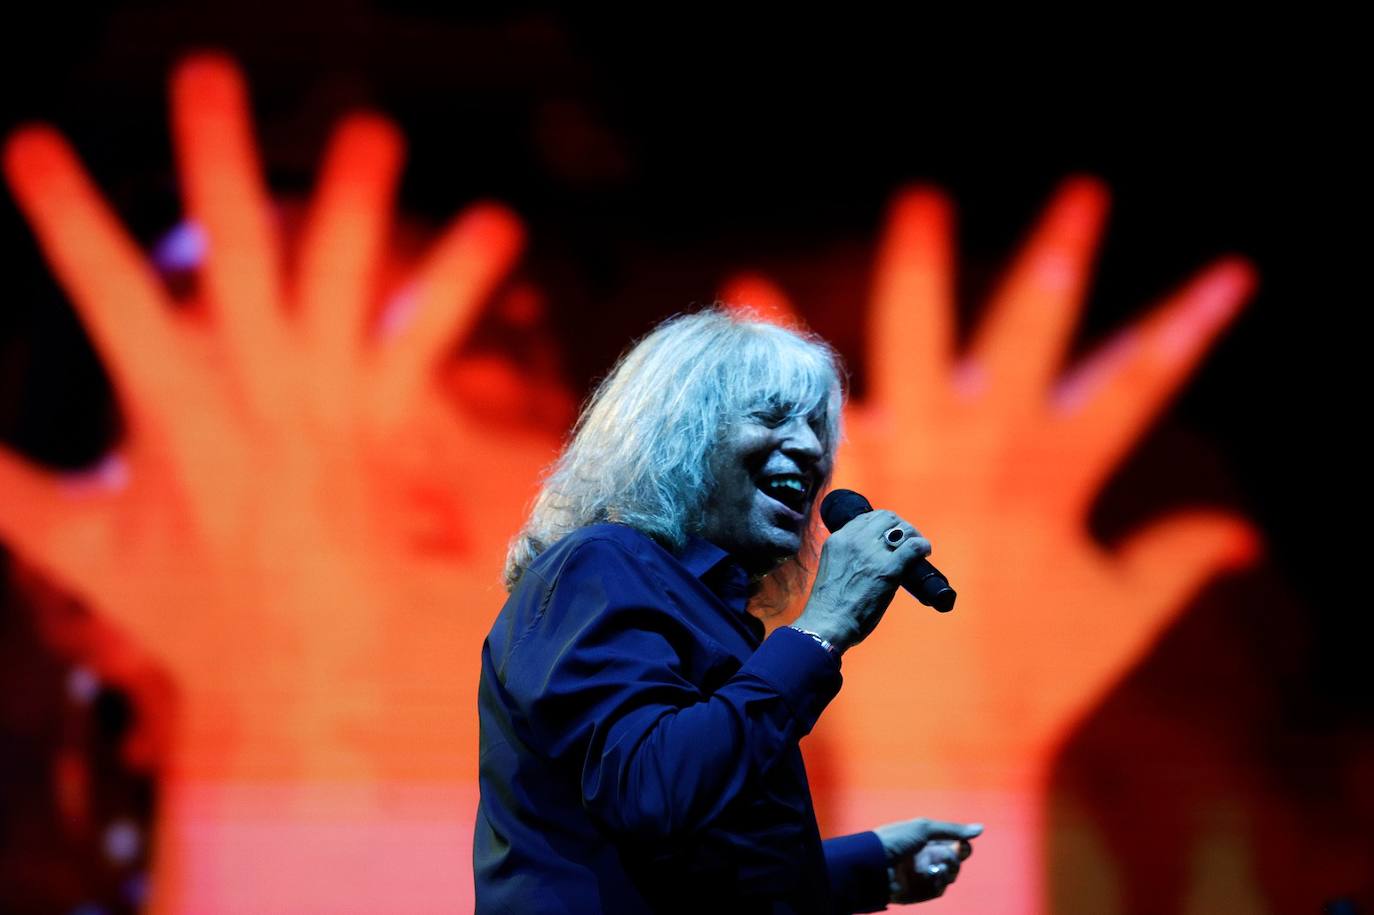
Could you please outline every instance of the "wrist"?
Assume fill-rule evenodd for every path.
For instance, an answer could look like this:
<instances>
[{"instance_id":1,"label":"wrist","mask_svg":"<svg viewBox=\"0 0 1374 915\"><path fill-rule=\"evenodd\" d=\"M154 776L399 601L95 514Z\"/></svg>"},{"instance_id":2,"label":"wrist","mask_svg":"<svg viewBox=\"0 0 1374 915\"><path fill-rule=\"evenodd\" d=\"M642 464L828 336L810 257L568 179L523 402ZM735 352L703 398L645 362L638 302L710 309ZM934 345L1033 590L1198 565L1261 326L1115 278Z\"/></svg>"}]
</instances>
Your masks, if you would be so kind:
<instances>
[{"instance_id":1,"label":"wrist","mask_svg":"<svg viewBox=\"0 0 1374 915\"><path fill-rule=\"evenodd\" d=\"M832 641L824 635L806 627L799 623L793 623L789 627L809 637L819 644L838 663L842 656L843 650Z\"/></svg>"},{"instance_id":2,"label":"wrist","mask_svg":"<svg viewBox=\"0 0 1374 915\"><path fill-rule=\"evenodd\" d=\"M830 614L804 612L791 623L791 627L807 633L813 633L826 641L842 654L854 643L853 634L848 628L838 624Z\"/></svg>"}]
</instances>

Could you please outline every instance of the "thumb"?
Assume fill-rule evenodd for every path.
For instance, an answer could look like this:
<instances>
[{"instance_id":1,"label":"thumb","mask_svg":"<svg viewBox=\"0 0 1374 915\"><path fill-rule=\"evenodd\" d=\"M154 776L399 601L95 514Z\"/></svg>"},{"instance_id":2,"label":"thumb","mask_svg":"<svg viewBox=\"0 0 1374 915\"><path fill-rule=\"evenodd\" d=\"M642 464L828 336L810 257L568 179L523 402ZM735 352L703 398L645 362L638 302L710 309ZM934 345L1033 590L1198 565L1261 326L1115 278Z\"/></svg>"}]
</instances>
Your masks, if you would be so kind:
<instances>
[{"instance_id":1,"label":"thumb","mask_svg":"<svg viewBox=\"0 0 1374 915\"><path fill-rule=\"evenodd\" d=\"M923 842L935 839L944 839L965 840L975 838L983 832L983 824L967 824L923 819L913 821L917 842Z\"/></svg>"},{"instance_id":2,"label":"thumb","mask_svg":"<svg viewBox=\"0 0 1374 915\"><path fill-rule=\"evenodd\" d=\"M902 855L916 851L929 840L936 839L967 840L982 834L983 824L964 824L917 818L911 820L895 822L879 826L874 829L890 860Z\"/></svg>"},{"instance_id":3,"label":"thumb","mask_svg":"<svg viewBox=\"0 0 1374 915\"><path fill-rule=\"evenodd\" d=\"M971 824L943 823L932 821L926 836L927 839L941 839L968 840L978 837L984 830L984 825L980 823Z\"/></svg>"},{"instance_id":4,"label":"thumb","mask_svg":"<svg viewBox=\"0 0 1374 915\"><path fill-rule=\"evenodd\" d=\"M1184 510L1152 522L1124 542L1110 558L1110 577L1100 591L1087 590L1060 642L1064 651L1073 653L1073 667L1059 666L1059 676L1045 685L1045 710L1054 713L1050 728L1071 723L1101 698L1102 691L1145 653L1164 630L1189 604L1196 593L1216 575L1249 566L1260 555L1260 536L1253 526L1235 514L1212 510Z\"/></svg>"},{"instance_id":5,"label":"thumb","mask_svg":"<svg viewBox=\"0 0 1374 915\"><path fill-rule=\"evenodd\" d=\"M1224 512L1195 510L1178 513L1152 523L1123 546L1119 554L1125 576L1144 598L1143 604L1155 607L1176 608L1181 606L1214 577L1225 572L1247 568L1257 560L1261 552L1261 539L1257 530L1240 516Z\"/></svg>"}]
</instances>

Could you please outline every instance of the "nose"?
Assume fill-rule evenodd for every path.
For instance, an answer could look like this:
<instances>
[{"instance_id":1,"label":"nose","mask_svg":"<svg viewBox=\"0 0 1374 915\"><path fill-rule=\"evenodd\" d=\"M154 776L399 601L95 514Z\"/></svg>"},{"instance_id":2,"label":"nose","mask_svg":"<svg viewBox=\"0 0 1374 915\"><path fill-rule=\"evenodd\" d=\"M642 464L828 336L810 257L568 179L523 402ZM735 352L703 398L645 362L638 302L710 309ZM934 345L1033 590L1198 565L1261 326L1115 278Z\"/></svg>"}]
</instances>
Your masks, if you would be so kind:
<instances>
[{"instance_id":1,"label":"nose","mask_svg":"<svg viewBox=\"0 0 1374 915\"><path fill-rule=\"evenodd\" d=\"M796 460L803 460L814 467L824 456L825 450L819 438L805 416L794 416L779 428L781 450Z\"/></svg>"}]
</instances>

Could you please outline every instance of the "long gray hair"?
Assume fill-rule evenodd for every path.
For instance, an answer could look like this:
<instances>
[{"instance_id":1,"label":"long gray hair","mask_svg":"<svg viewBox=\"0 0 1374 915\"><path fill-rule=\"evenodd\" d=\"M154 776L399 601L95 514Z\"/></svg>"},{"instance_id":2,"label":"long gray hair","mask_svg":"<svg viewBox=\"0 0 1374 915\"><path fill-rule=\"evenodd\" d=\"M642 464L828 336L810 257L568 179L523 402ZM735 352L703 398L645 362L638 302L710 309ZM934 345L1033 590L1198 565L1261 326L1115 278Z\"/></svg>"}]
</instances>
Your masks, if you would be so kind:
<instances>
[{"instance_id":1,"label":"long gray hair","mask_svg":"<svg viewBox=\"0 0 1374 915\"><path fill-rule=\"evenodd\" d=\"M765 322L746 311L727 311L719 306L666 320L624 354L588 400L559 459L550 467L526 524L510 545L503 576L510 590L538 555L577 528L605 521L627 524L658 540L673 553L680 553L688 537L700 531L705 503L715 486L709 456L729 424L763 408L784 409L793 415L823 416L823 446L831 459L839 442L844 377L842 363L830 346L814 334ZM813 550L809 518L800 556L811 557Z\"/></svg>"}]
</instances>

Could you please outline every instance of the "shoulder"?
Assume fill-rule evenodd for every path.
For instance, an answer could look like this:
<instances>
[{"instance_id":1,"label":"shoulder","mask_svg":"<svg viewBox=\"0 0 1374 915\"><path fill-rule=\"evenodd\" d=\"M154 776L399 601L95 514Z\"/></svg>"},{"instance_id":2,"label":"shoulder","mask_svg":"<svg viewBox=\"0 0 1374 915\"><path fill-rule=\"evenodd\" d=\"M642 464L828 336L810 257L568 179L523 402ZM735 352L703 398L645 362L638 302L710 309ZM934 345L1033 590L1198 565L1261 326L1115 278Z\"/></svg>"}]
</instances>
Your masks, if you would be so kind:
<instances>
[{"instance_id":1,"label":"shoulder","mask_svg":"<svg viewBox=\"0 0 1374 915\"><path fill-rule=\"evenodd\" d=\"M597 524L573 532L542 553L526 571L507 605L513 617L511 651L560 656L638 631L657 630L672 624L661 617L677 618L678 610L665 584L664 565L676 560L650 537L623 524Z\"/></svg>"},{"instance_id":2,"label":"shoulder","mask_svg":"<svg viewBox=\"0 0 1374 915\"><path fill-rule=\"evenodd\" d=\"M622 568L627 565L645 570L676 561L673 556L651 537L636 529L623 524L601 523L581 528L567 535L541 554L529 568L546 587L553 587L565 576L597 568Z\"/></svg>"}]
</instances>

